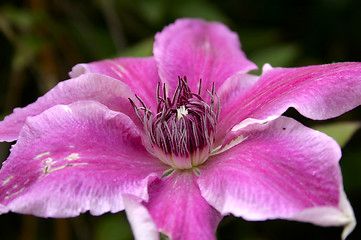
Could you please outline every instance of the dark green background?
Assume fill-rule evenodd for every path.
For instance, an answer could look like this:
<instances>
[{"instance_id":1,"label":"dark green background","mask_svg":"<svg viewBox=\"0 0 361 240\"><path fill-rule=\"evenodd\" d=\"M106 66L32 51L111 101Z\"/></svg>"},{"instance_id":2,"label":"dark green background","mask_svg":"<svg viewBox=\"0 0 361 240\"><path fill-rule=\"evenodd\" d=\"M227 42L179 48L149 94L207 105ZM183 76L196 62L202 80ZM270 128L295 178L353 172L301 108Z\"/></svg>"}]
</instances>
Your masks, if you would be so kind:
<instances>
[{"instance_id":1,"label":"dark green background","mask_svg":"<svg viewBox=\"0 0 361 240\"><path fill-rule=\"evenodd\" d=\"M144 56L151 55L154 34L168 24L181 17L199 17L208 20L222 21L238 33L247 56L260 67L267 61L274 66L291 67L345 61L361 61L361 0L306 0L302 1L242 0L238 1L228 0L217 1L195 0L172 1L162 0L155 1L139 0L26 0L1 0L0 7L0 118L11 112L14 107L27 105L54 86L57 82L68 78L67 74L74 64L119 56ZM85 213L79 217L70 219L45 219L9 213L0 217L0 239L45 240L51 239L108 240L118 240L133 239L124 213L106 214L97 218ZM247 222L241 219L228 216L221 223L217 232L217 239L269 240L292 239L340 239L341 228L323 228L303 223L283 221ZM344 155L341 163L346 191L358 219L361 215L361 134L358 130L343 148ZM361 121L361 108L359 107L339 118L327 122ZM311 122L290 109L287 113L309 126L325 122ZM8 154L9 144L0 144L0 161L5 160ZM361 228L357 228L348 239L352 240L361 239ZM337 132L333 137L338 138Z\"/></svg>"}]
</instances>

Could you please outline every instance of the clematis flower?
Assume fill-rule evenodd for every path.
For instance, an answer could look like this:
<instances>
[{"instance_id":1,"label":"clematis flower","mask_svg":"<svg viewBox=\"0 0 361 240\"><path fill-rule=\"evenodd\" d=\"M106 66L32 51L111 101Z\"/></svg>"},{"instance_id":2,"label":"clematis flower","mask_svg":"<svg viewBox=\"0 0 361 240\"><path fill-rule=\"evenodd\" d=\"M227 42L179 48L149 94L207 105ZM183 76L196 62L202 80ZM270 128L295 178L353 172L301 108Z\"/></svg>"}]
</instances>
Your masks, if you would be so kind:
<instances>
[{"instance_id":1,"label":"clematis flower","mask_svg":"<svg viewBox=\"0 0 361 240\"><path fill-rule=\"evenodd\" d=\"M223 216L230 214L249 220L285 219L307 222L323 226L345 226L342 238L346 238L355 226L354 214L343 188L341 171L338 163L341 156L340 147L331 137L306 127L295 120L281 115L292 106L306 117L319 120L338 116L361 104L361 63L350 62L297 68L274 68L266 64L260 77L248 74L257 67L245 57L236 34L220 23L193 19L179 19L155 36L154 56L145 58L120 58L76 65L70 73L71 79L62 82L32 104L15 110L0 123L0 141L17 141L0 171L0 213L14 212L45 217L73 217L88 211L94 215L125 210L136 239L158 239L160 232L173 239L214 239L216 229Z\"/></svg>"}]
</instances>

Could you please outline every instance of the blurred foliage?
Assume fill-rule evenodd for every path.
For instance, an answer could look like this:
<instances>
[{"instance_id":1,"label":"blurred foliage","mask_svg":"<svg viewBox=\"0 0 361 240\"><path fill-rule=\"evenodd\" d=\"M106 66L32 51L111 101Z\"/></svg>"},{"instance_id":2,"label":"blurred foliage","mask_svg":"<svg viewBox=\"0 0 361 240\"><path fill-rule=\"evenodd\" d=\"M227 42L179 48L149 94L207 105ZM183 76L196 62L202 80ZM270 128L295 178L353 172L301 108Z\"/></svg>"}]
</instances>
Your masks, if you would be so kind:
<instances>
[{"instance_id":1,"label":"blurred foliage","mask_svg":"<svg viewBox=\"0 0 361 240\"><path fill-rule=\"evenodd\" d=\"M322 132L325 133L336 140L341 147L345 146L355 132L361 127L361 123L359 122L335 122L337 123L325 124L321 125L313 126L314 129Z\"/></svg>"},{"instance_id":2,"label":"blurred foliage","mask_svg":"<svg viewBox=\"0 0 361 240\"><path fill-rule=\"evenodd\" d=\"M260 67L266 62L274 66L288 67L344 61L361 61L361 0L308 0L304 1L268 0L120 0L2 0L0 4L0 47L1 51L0 66L0 115L3 116L11 112L14 107L27 105L54 86L57 82L68 78L67 74L74 64L119 56L148 56L152 54L153 35L166 25L181 17L196 17L223 22L239 34L243 49L249 58ZM87 213L73 219L45 219L11 213L0 216L1 229L0 239L35 239L124 240L133 238L124 212L94 217ZM283 221L249 222L228 215L221 223L217 233L218 239L240 239L249 240L282 239L339 239L341 228L322 228L309 224ZM361 183L360 178L361 166L360 131L357 131L359 124L353 122L361 120L361 107L327 123L332 125L323 125L318 122L316 128L334 137L343 147L343 156L341 163L346 191L358 219L361 215ZM9 144L0 144L0 157L3 161L9 153ZM291 110L288 113L307 125L311 122ZM357 227L348 240L361 239L361 230ZM338 123L342 120L350 123Z\"/></svg>"},{"instance_id":3,"label":"blurred foliage","mask_svg":"<svg viewBox=\"0 0 361 240\"><path fill-rule=\"evenodd\" d=\"M95 240L123 240L132 239L132 233L126 218L122 217L122 219L119 215L115 214L106 214L106 217L95 226Z\"/></svg>"}]
</instances>

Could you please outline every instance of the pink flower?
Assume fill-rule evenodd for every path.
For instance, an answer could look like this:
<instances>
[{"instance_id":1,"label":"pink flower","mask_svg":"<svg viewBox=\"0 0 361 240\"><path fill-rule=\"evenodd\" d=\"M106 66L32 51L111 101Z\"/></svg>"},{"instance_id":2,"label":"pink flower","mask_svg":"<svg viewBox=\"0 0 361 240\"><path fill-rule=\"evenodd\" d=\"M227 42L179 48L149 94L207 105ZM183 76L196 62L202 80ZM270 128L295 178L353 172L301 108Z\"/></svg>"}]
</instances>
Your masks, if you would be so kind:
<instances>
[{"instance_id":1,"label":"pink flower","mask_svg":"<svg viewBox=\"0 0 361 240\"><path fill-rule=\"evenodd\" d=\"M72 78L59 84L33 104L17 109L0 123L0 141L17 141L0 172L0 214L10 211L45 217L73 217L89 210L94 215L125 210L137 239L157 239L160 231L174 239L213 239L218 224L223 216L230 214L249 220L285 219L309 222L324 226L345 226L344 239L356 225L353 211L343 189L341 172L338 163L341 156L340 147L333 139L322 133L306 127L291 118L280 116L290 107L294 107L303 115L312 119L326 119L338 116L361 104L361 63L343 63L295 68L274 68L266 64L260 77L247 74L257 67L245 57L236 34L220 23L191 19L180 19L155 36L154 56L145 58L121 58L77 65L70 74Z\"/></svg>"}]
</instances>

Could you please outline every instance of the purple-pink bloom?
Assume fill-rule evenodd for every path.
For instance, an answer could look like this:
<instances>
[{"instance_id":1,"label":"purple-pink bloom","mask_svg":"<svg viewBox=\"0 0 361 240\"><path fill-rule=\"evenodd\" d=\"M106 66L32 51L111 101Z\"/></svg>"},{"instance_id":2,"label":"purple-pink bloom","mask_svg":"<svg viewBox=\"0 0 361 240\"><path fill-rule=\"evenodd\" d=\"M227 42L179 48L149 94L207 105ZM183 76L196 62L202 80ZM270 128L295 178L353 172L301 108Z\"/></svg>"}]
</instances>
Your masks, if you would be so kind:
<instances>
[{"instance_id":1,"label":"purple-pink bloom","mask_svg":"<svg viewBox=\"0 0 361 240\"><path fill-rule=\"evenodd\" d=\"M223 216L230 214L249 220L284 219L308 222L323 226L345 226L342 237L346 238L356 224L352 208L343 190L342 177L338 162L341 156L340 147L331 137L309 128L290 118L281 115L291 106L306 117L319 120L337 117L361 104L361 63L350 62L297 68L274 68L266 64L260 77L248 74L257 67L245 57L236 34L220 23L193 19L179 19L155 36L154 56L145 58L120 58L76 65L70 74L71 79L62 82L32 104L15 110L0 123L0 141L17 141L0 171L0 213L14 212L45 217L72 217L88 211L94 215L125 210L136 239L159 239L159 231L173 239L213 239L217 227Z\"/></svg>"}]
</instances>

